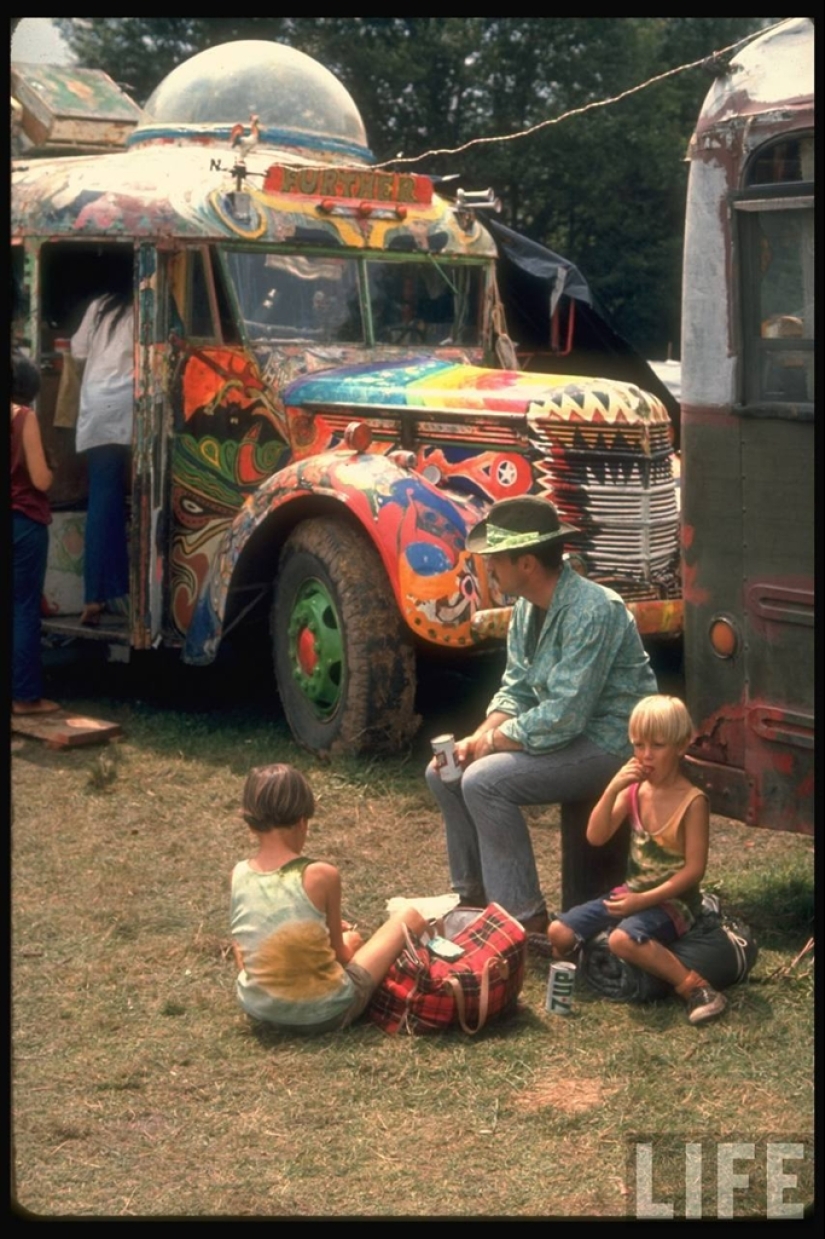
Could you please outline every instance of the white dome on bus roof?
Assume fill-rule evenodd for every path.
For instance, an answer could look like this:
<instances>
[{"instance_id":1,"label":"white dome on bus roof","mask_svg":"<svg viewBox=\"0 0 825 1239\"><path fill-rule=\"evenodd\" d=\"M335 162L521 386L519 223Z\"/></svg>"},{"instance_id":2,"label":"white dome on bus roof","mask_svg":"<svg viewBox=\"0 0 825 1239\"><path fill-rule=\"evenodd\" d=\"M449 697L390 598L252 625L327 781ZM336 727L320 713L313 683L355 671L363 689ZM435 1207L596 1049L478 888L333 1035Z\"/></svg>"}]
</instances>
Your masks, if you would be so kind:
<instances>
[{"instance_id":1,"label":"white dome on bus roof","mask_svg":"<svg viewBox=\"0 0 825 1239\"><path fill-rule=\"evenodd\" d=\"M327 69L311 57L282 43L260 40L241 40L211 47L189 58L166 76L147 101L141 122L132 135L130 145L162 140L223 138L225 129L241 122L248 126L251 114L258 117L261 145L290 146L340 151L362 160L371 158L365 130L357 105L341 82Z\"/></svg>"}]
</instances>

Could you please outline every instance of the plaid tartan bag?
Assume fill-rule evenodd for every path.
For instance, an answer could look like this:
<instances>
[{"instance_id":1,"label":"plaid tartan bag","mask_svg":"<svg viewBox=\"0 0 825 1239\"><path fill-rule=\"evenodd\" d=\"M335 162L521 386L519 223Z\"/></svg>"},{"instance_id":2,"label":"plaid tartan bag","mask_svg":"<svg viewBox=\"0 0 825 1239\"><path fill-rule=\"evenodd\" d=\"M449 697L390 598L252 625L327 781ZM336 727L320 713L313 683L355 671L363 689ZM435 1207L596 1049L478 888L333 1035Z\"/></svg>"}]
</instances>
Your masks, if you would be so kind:
<instances>
[{"instance_id":1,"label":"plaid tartan bag","mask_svg":"<svg viewBox=\"0 0 825 1239\"><path fill-rule=\"evenodd\" d=\"M492 903L485 909L457 909L448 913L436 927L440 935L451 940L465 952L461 957L451 961L434 956L426 946L415 942L408 931L406 945L373 996L367 1011L368 1018L392 1036L403 1028L409 1033L426 1033L444 1030L457 1025L466 1033L475 1034L491 1020L514 1008L522 988L525 968L526 936L523 927L500 906Z\"/></svg>"}]
</instances>

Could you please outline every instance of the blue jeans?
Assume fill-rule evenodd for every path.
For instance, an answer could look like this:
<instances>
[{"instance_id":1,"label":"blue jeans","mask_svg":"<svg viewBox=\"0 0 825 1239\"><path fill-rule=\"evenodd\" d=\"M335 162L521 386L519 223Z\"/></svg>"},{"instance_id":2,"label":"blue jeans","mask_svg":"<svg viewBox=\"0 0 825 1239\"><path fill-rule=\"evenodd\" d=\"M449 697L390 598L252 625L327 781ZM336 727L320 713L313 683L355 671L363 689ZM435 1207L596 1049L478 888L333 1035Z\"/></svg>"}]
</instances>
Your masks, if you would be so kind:
<instances>
[{"instance_id":1,"label":"blue jeans","mask_svg":"<svg viewBox=\"0 0 825 1239\"><path fill-rule=\"evenodd\" d=\"M471 763L459 781L443 784L432 762L426 770L426 780L444 815L448 856L453 887L466 902L497 902L520 921L547 910L539 882L529 830L519 806L577 801L598 797L625 759L605 752L581 736L562 749L536 756L520 751L495 753Z\"/></svg>"},{"instance_id":2,"label":"blue jeans","mask_svg":"<svg viewBox=\"0 0 825 1239\"><path fill-rule=\"evenodd\" d=\"M621 929L636 943L643 944L651 939L667 945L675 941L679 935L674 922L662 906L655 906L623 918L612 915L605 909L604 902L610 895L578 905L559 915L557 919L574 932L579 942L585 942L603 930Z\"/></svg>"},{"instance_id":3,"label":"blue jeans","mask_svg":"<svg viewBox=\"0 0 825 1239\"><path fill-rule=\"evenodd\" d=\"M128 594L128 561L125 508L126 478L130 455L129 446L112 444L89 448L86 452L88 464L89 493L84 545L84 599L85 603L104 602Z\"/></svg>"},{"instance_id":4,"label":"blue jeans","mask_svg":"<svg viewBox=\"0 0 825 1239\"><path fill-rule=\"evenodd\" d=\"M13 538L14 552L13 575L13 655L12 700L22 702L31 702L41 699L43 692L41 653L41 599L45 580L48 551L48 526L14 510L13 515Z\"/></svg>"}]
</instances>

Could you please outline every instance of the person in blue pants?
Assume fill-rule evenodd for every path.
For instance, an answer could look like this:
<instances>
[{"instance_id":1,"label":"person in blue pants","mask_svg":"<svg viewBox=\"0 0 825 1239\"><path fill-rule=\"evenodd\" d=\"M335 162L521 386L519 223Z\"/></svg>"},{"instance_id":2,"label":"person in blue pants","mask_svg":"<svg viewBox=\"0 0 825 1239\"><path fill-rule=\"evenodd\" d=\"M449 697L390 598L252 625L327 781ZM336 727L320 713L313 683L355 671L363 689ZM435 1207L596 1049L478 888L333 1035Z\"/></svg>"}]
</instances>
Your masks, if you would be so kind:
<instances>
[{"instance_id":1,"label":"person in blue pants","mask_svg":"<svg viewBox=\"0 0 825 1239\"><path fill-rule=\"evenodd\" d=\"M467 906L497 902L523 924L529 935L546 936L549 915L540 887L529 831L520 806L596 799L632 753L627 730L630 713L639 700L657 691L656 680L633 618L620 595L576 573L563 558L564 542L579 531L560 522L555 506L543 497L525 496L497 502L466 537L467 550L485 556L489 574L503 595L515 598L507 637L507 660L503 678L484 719L472 734L456 742L456 757L463 770L460 781L442 782L435 761L427 767L426 779L443 813L452 885Z\"/></svg>"}]
</instances>

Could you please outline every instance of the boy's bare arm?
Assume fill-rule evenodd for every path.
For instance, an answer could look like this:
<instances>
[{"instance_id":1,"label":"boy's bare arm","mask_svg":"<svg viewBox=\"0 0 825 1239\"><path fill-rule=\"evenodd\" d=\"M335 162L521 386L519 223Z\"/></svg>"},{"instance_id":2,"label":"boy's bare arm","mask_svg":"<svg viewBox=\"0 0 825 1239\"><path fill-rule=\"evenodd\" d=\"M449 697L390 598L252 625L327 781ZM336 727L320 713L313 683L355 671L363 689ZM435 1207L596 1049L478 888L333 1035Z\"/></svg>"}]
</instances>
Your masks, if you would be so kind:
<instances>
[{"instance_id":1,"label":"boy's bare arm","mask_svg":"<svg viewBox=\"0 0 825 1239\"><path fill-rule=\"evenodd\" d=\"M613 836L627 815L630 800L625 790L633 783L643 781L644 775L640 764L634 756L616 774L606 788L593 810L588 823L586 835L588 842L595 846L603 845Z\"/></svg>"},{"instance_id":2,"label":"boy's bare arm","mask_svg":"<svg viewBox=\"0 0 825 1239\"><path fill-rule=\"evenodd\" d=\"M625 916L657 906L669 899L677 898L700 883L706 871L709 841L709 813L707 800L703 797L697 797L687 810L684 821L685 863L676 873L658 886L644 892L629 892L612 900L605 900L605 906L611 914Z\"/></svg>"},{"instance_id":3,"label":"boy's bare arm","mask_svg":"<svg viewBox=\"0 0 825 1239\"><path fill-rule=\"evenodd\" d=\"M304 888L311 901L325 916L332 946L337 959L342 964L346 966L361 943L361 936L353 930L344 931L341 916L341 906L342 902L340 873L335 866L325 862L315 862L307 867L303 876Z\"/></svg>"}]
</instances>

